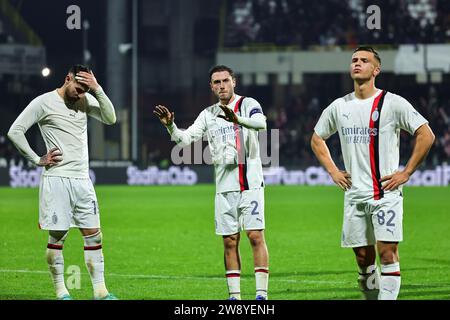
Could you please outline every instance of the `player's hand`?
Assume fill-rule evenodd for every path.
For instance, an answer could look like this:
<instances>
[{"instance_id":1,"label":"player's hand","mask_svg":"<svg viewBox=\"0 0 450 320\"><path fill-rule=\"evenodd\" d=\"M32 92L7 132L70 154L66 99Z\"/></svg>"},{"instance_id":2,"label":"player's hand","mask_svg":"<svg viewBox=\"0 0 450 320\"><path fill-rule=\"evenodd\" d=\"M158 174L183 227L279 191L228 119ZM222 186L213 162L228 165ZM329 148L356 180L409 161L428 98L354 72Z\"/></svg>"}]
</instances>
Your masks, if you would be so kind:
<instances>
[{"instance_id":1,"label":"player's hand","mask_svg":"<svg viewBox=\"0 0 450 320\"><path fill-rule=\"evenodd\" d=\"M99 85L92 71L88 72L80 71L75 75L75 79L80 83L85 86L89 88L89 90L95 91L98 89Z\"/></svg>"},{"instance_id":2,"label":"player's hand","mask_svg":"<svg viewBox=\"0 0 450 320\"><path fill-rule=\"evenodd\" d=\"M160 105L157 105L154 110L153 112L159 119L163 125L167 127L168 126L172 125L174 118L175 117L174 112L170 112L168 108L164 106Z\"/></svg>"},{"instance_id":3,"label":"player's hand","mask_svg":"<svg viewBox=\"0 0 450 320\"><path fill-rule=\"evenodd\" d=\"M407 172L403 171L398 171L393 174L385 176L380 179L380 182L387 182L383 184L382 185L382 189L386 191L388 191L393 190L397 188L401 185L406 183L409 179L410 175Z\"/></svg>"},{"instance_id":4,"label":"player's hand","mask_svg":"<svg viewBox=\"0 0 450 320\"><path fill-rule=\"evenodd\" d=\"M237 115L235 114L233 110L232 110L226 106L222 105L219 105L222 110L224 113L224 115L219 115L217 116L225 120L236 124L238 121Z\"/></svg>"},{"instance_id":5,"label":"player's hand","mask_svg":"<svg viewBox=\"0 0 450 320\"><path fill-rule=\"evenodd\" d=\"M49 150L47 154L41 157L39 163L36 165L40 166L51 167L57 164L63 160L62 156L62 152L56 147Z\"/></svg>"},{"instance_id":6,"label":"player's hand","mask_svg":"<svg viewBox=\"0 0 450 320\"><path fill-rule=\"evenodd\" d=\"M339 170L337 170L331 173L330 174L330 175L335 183L344 191L346 191L351 188L352 183L351 182L351 178L350 174L345 171Z\"/></svg>"}]
</instances>

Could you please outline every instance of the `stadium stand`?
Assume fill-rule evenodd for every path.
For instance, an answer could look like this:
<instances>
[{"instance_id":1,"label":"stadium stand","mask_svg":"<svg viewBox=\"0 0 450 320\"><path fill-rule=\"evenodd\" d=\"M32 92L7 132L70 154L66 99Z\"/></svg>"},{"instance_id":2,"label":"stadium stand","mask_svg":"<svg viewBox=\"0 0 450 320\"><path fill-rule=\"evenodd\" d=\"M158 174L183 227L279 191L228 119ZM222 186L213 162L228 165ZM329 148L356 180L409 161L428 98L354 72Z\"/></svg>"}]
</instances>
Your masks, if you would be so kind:
<instances>
[{"instance_id":1,"label":"stadium stand","mask_svg":"<svg viewBox=\"0 0 450 320\"><path fill-rule=\"evenodd\" d=\"M227 7L226 28L224 38L224 47L237 47L254 44L270 44L278 46L296 46L302 49L317 45L325 46L334 45L346 45L353 46L357 43L385 44L448 43L450 39L450 2L445 0L405 0L399 1L383 0L379 1L357 0L335 0L315 2L313 7L308 0L228 0ZM382 7L381 31L377 30L373 31L366 28L367 13L365 11L369 5L378 5Z\"/></svg>"}]
</instances>

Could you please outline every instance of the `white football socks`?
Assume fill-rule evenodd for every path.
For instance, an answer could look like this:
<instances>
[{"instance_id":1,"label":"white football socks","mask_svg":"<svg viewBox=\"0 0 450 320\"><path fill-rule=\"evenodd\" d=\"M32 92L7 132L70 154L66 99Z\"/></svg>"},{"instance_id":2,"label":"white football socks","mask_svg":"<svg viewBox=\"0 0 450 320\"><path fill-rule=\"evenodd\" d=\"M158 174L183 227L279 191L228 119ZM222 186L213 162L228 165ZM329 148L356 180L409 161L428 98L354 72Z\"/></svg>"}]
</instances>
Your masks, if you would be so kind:
<instances>
[{"instance_id":1,"label":"white football socks","mask_svg":"<svg viewBox=\"0 0 450 320\"><path fill-rule=\"evenodd\" d=\"M102 251L102 235L100 231L90 236L84 236L84 253L85 261L91 280L93 286L93 290L94 298L97 299L102 298L109 294L105 284L104 277L104 259Z\"/></svg>"},{"instance_id":2,"label":"white football socks","mask_svg":"<svg viewBox=\"0 0 450 320\"><path fill-rule=\"evenodd\" d=\"M46 253L47 261L49 268L50 273L53 281L56 293L56 297L60 298L65 295L70 295L65 285L64 278L64 260L63 256L62 251L63 246L61 244L60 246L49 244Z\"/></svg>"},{"instance_id":3,"label":"white football socks","mask_svg":"<svg viewBox=\"0 0 450 320\"><path fill-rule=\"evenodd\" d=\"M380 290L378 300L396 300L398 296L400 289L401 284L400 267L399 262L385 265L381 265L381 271Z\"/></svg>"},{"instance_id":4,"label":"white football socks","mask_svg":"<svg viewBox=\"0 0 450 320\"><path fill-rule=\"evenodd\" d=\"M227 284L229 293L229 298L234 298L238 300L241 300L240 287L240 270L227 270L226 273Z\"/></svg>"},{"instance_id":5,"label":"white football socks","mask_svg":"<svg viewBox=\"0 0 450 320\"><path fill-rule=\"evenodd\" d=\"M255 267L254 270L255 270L256 290L256 296L262 296L267 299L268 291L268 285L269 271L268 267Z\"/></svg>"},{"instance_id":6,"label":"white football socks","mask_svg":"<svg viewBox=\"0 0 450 320\"><path fill-rule=\"evenodd\" d=\"M58 299L63 297L65 295L70 295L65 285L64 276L64 268L63 245L65 240L68 234L68 231L49 231L49 235L47 248L46 253L46 257L49 268L50 273L54 284L56 296Z\"/></svg>"}]
</instances>

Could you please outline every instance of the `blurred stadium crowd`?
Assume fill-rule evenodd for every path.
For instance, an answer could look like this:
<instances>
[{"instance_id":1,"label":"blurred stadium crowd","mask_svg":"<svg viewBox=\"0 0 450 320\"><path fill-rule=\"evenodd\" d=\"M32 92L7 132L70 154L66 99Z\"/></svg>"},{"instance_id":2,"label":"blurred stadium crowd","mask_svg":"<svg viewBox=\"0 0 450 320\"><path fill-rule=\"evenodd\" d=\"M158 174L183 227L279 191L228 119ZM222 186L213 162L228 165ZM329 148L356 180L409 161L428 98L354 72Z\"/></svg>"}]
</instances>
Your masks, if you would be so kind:
<instances>
[{"instance_id":1,"label":"blurred stadium crowd","mask_svg":"<svg viewBox=\"0 0 450 320\"><path fill-rule=\"evenodd\" d=\"M355 45L359 43L384 44L392 43L403 44L428 43L444 43L450 41L450 0L340 0L316 1L312 7L309 0L234 0L228 2L224 43L225 47L239 47L250 44L274 44L278 46L297 46L303 49L316 45L326 46L331 45ZM366 26L367 15L366 10L370 5L379 5L382 9L381 30L369 30Z\"/></svg>"}]
</instances>

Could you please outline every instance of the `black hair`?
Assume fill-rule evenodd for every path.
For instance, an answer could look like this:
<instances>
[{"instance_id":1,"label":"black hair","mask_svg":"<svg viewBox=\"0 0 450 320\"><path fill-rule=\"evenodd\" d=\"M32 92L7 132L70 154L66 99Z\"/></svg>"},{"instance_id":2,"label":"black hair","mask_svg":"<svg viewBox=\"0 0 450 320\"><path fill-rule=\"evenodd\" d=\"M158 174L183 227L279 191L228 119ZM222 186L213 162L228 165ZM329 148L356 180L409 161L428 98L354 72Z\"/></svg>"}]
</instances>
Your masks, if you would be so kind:
<instances>
[{"instance_id":1,"label":"black hair","mask_svg":"<svg viewBox=\"0 0 450 320\"><path fill-rule=\"evenodd\" d=\"M357 48L356 48L353 53L360 51L365 51L373 53L375 58L377 59L380 64L381 64L381 59L378 53L373 47L369 46L361 46Z\"/></svg>"},{"instance_id":2,"label":"black hair","mask_svg":"<svg viewBox=\"0 0 450 320\"><path fill-rule=\"evenodd\" d=\"M209 70L209 78L211 79L213 73L219 72L226 71L230 74L232 78L235 78L234 73L232 69L224 65L217 65L213 67Z\"/></svg>"},{"instance_id":3,"label":"black hair","mask_svg":"<svg viewBox=\"0 0 450 320\"><path fill-rule=\"evenodd\" d=\"M77 64L75 65L74 65L69 69L68 73L75 75L79 72L81 71L88 72L88 73L92 70L89 67L81 64Z\"/></svg>"}]
</instances>

